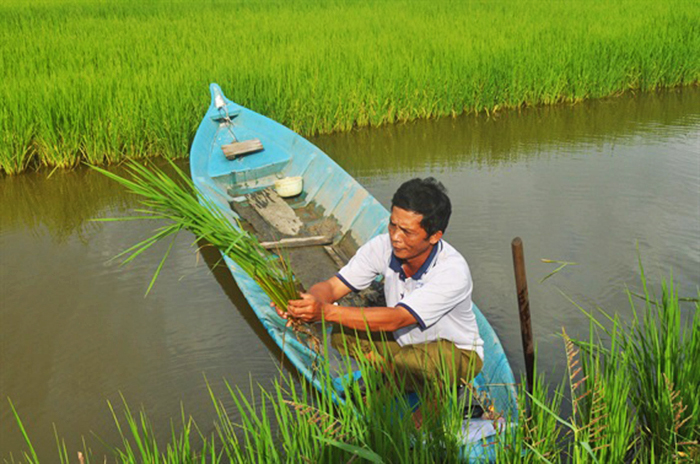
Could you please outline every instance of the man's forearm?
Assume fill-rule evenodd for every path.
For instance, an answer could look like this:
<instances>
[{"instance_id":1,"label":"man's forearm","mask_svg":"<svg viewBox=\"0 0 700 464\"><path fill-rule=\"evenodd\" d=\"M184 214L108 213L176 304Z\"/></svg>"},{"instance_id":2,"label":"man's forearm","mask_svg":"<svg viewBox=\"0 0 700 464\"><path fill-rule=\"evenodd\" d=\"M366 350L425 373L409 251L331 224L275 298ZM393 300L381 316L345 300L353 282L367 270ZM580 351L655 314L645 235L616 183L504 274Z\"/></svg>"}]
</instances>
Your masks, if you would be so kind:
<instances>
[{"instance_id":1,"label":"man's forearm","mask_svg":"<svg viewBox=\"0 0 700 464\"><path fill-rule=\"evenodd\" d=\"M323 307L323 312L325 320L337 323L349 328L358 330L383 331L394 331L400 328L417 323L415 317L403 307L379 307L363 308L336 306L327 302Z\"/></svg>"},{"instance_id":2,"label":"man's forearm","mask_svg":"<svg viewBox=\"0 0 700 464\"><path fill-rule=\"evenodd\" d=\"M308 290L308 293L314 296L318 300L323 303L334 303L335 301L333 294L333 288L328 281L323 281L315 284Z\"/></svg>"}]
</instances>

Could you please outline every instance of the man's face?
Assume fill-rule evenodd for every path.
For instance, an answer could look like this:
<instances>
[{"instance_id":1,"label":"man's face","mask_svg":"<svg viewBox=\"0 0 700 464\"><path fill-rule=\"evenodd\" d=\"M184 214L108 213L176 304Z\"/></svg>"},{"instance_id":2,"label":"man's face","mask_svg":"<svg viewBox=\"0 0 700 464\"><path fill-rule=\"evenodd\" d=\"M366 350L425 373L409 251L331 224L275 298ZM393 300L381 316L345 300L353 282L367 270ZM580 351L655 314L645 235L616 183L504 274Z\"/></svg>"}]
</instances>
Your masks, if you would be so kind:
<instances>
[{"instance_id":1,"label":"man's face","mask_svg":"<svg viewBox=\"0 0 700 464\"><path fill-rule=\"evenodd\" d=\"M398 259L405 260L409 260L428 253L432 246L438 243L442 235L441 230L430 237L421 225L423 215L397 207L393 207L392 210L388 229L394 254Z\"/></svg>"}]
</instances>

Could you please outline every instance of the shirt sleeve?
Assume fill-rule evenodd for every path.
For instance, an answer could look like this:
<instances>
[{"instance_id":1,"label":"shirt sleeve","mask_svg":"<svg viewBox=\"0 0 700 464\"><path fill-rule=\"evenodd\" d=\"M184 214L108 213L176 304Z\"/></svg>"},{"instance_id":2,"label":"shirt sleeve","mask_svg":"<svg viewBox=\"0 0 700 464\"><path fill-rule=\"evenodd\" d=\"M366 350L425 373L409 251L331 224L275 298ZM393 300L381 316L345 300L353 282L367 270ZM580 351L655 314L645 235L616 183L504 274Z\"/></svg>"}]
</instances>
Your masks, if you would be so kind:
<instances>
[{"instance_id":1,"label":"shirt sleeve","mask_svg":"<svg viewBox=\"0 0 700 464\"><path fill-rule=\"evenodd\" d=\"M362 290L370 286L373 281L378 275L383 274L388 264L387 247L384 242L388 242L388 236L385 234L374 238L358 249L354 257L335 275L354 292Z\"/></svg>"},{"instance_id":2,"label":"shirt sleeve","mask_svg":"<svg viewBox=\"0 0 700 464\"><path fill-rule=\"evenodd\" d=\"M470 299L473 285L468 268L464 267L459 269L432 270L437 273L432 275L430 280L401 299L396 305L408 309L416 319L421 329L425 329L433 325L448 312L466 299Z\"/></svg>"}]
</instances>

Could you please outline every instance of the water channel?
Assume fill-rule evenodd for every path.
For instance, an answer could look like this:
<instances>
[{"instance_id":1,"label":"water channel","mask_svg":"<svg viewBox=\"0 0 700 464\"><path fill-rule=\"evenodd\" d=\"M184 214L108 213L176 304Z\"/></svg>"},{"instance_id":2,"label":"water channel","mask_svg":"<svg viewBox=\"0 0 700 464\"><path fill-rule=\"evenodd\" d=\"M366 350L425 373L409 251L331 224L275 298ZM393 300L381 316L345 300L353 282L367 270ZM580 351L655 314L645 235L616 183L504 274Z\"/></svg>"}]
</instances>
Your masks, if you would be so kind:
<instances>
[{"instance_id":1,"label":"water channel","mask_svg":"<svg viewBox=\"0 0 700 464\"><path fill-rule=\"evenodd\" d=\"M624 289L640 290L638 254L652 283L657 284L672 273L681 296L696 297L700 280L700 88L687 89L485 116L463 116L318 137L311 139L387 206L398 184L412 177L434 175L448 187L453 203L453 216L445 238L467 257L475 282L474 298L501 338L517 376L523 370L510 244L515 235L524 239L534 329L540 355L540 367L554 383L563 375L562 325L574 337L587 335L587 319L567 297L588 309L600 307L628 318L631 309ZM95 450L104 450L95 436L114 443L118 437L106 402L111 401L120 412L121 394L133 409L144 408L164 440L182 405L209 434L214 414L204 378L224 398L224 379L246 390L252 382L267 386L280 370L279 351L270 342L228 273L211 267L212 255L199 256L191 246L192 236L181 234L151 295L143 296L165 248L157 249L124 267L109 259L146 236L155 226L146 222L96 223L91 218L130 214L136 203L113 183L87 169L70 172L38 172L0 180L0 457L18 456L24 445L6 398L12 399L41 457L49 462L56 458L52 423L65 438L72 457L83 435ZM557 265L540 262L542 258L576 262L540 284Z\"/></svg>"}]
</instances>

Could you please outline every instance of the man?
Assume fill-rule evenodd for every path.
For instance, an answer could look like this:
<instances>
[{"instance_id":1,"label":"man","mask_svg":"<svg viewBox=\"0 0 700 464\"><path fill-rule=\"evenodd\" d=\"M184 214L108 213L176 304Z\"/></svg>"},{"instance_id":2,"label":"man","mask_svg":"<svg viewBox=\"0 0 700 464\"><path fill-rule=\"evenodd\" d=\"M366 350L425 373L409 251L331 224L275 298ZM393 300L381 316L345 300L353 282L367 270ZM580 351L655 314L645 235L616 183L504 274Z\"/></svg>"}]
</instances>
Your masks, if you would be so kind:
<instances>
[{"instance_id":1,"label":"man","mask_svg":"<svg viewBox=\"0 0 700 464\"><path fill-rule=\"evenodd\" d=\"M288 314L278 313L282 318L291 317L307 322L325 321L339 324L342 330L333 334L332 345L342 353L356 357L363 356L372 362L380 363L386 360L393 371L407 379L407 390L416 390L433 378L439 378L440 372L446 366L453 385L461 379L471 380L483 366L483 345L472 308L472 281L467 263L460 253L441 239L451 216L451 204L443 185L433 178L420 179L416 178L402 184L393 197L388 233L375 237L360 248L352 259L334 277L314 285L300 299L289 301ZM383 275L387 307L362 308L337 306L332 304L349 293L367 288L378 275Z\"/></svg>"}]
</instances>

